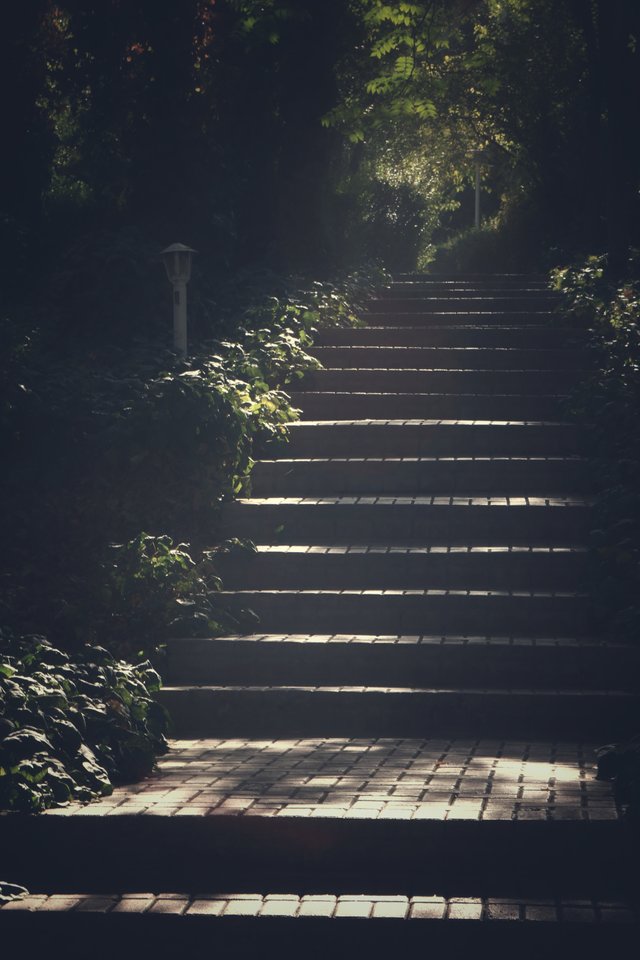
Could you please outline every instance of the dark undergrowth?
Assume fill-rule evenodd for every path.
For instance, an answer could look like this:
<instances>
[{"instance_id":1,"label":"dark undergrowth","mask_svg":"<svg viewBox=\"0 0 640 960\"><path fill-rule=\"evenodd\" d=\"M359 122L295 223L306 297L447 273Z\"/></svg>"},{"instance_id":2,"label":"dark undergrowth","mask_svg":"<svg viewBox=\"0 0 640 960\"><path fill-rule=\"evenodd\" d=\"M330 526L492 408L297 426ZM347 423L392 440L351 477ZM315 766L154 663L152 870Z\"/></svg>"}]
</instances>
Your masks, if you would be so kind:
<instances>
[{"instance_id":1,"label":"dark undergrowth","mask_svg":"<svg viewBox=\"0 0 640 960\"><path fill-rule=\"evenodd\" d=\"M169 720L152 699L160 680L148 658L162 671L162 645L169 635L212 635L236 631L253 620L251 610L234 618L221 607L215 563L219 509L224 500L250 488L251 466L261 451L286 439L288 421L296 418L286 391L318 363L305 351L321 326L356 324L357 306L384 277L371 269L331 283L287 281L269 274L239 277L208 297L205 282L195 286L194 312L201 334L188 360L180 359L163 345L148 322L128 343L117 328L112 337L77 331L62 353L52 330L6 319L2 329L4 385L0 409L0 427L4 468L0 477L0 496L4 505L0 567L0 623L5 626L0 647L0 808L35 811L74 799L89 799L109 791L112 783L146 775L164 746ZM252 546L230 543L226 550Z\"/></svg>"},{"instance_id":2,"label":"dark undergrowth","mask_svg":"<svg viewBox=\"0 0 640 960\"><path fill-rule=\"evenodd\" d=\"M591 329L596 371L576 397L576 411L588 426L591 435L592 467L597 486L597 498L592 542L594 562L592 572L591 594L595 617L600 627L609 637L631 643L640 643L640 418L640 286L637 257L630 262L629 279L612 284L607 280L607 258L593 256L577 266L552 271L552 285L567 296L566 308L575 323ZM604 746L599 752L599 776L614 781L618 799L636 815L640 812L640 734L640 721L638 717L637 730L630 730L628 741Z\"/></svg>"}]
</instances>

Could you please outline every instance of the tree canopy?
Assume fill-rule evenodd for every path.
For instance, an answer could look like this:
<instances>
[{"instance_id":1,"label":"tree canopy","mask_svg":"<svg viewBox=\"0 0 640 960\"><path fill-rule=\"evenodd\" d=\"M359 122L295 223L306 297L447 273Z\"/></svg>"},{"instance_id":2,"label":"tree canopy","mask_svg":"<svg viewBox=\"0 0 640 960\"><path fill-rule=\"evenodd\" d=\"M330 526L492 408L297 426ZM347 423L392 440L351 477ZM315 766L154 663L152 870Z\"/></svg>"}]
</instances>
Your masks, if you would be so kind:
<instances>
[{"instance_id":1,"label":"tree canopy","mask_svg":"<svg viewBox=\"0 0 640 960\"><path fill-rule=\"evenodd\" d=\"M182 237L207 254L222 273L257 262L295 269L348 262L361 255L383 255L392 266L427 262L434 248L470 224L473 158L479 156L483 165L484 209L502 230L519 223L522 257L546 265L552 250L608 249L612 268L619 270L637 236L640 140L636 120L640 103L640 7L632 0L431 0L393 3L367 0L168 0L160 6L152 0L36 0L7 8L2 36L5 144L0 192L0 229L7 272L3 288L20 292L32 271L45 270L74 243L86 250L106 236L151 248Z\"/></svg>"}]
</instances>

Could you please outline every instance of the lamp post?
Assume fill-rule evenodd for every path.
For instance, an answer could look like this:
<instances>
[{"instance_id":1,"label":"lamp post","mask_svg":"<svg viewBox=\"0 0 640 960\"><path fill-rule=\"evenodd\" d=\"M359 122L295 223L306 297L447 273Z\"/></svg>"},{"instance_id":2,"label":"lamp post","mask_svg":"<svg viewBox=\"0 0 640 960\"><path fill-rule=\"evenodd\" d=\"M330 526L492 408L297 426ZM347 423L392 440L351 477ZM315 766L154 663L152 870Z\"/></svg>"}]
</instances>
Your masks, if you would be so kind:
<instances>
[{"instance_id":1,"label":"lamp post","mask_svg":"<svg viewBox=\"0 0 640 960\"><path fill-rule=\"evenodd\" d=\"M479 230L481 222L480 199L481 172L480 169L481 155L477 150L474 154L475 168L475 228Z\"/></svg>"},{"instance_id":2,"label":"lamp post","mask_svg":"<svg viewBox=\"0 0 640 960\"><path fill-rule=\"evenodd\" d=\"M191 275L191 266L192 256L196 251L182 243L175 243L162 251L161 255L164 263L168 278L173 287L174 348L181 356L186 356L187 350L187 284Z\"/></svg>"}]
</instances>

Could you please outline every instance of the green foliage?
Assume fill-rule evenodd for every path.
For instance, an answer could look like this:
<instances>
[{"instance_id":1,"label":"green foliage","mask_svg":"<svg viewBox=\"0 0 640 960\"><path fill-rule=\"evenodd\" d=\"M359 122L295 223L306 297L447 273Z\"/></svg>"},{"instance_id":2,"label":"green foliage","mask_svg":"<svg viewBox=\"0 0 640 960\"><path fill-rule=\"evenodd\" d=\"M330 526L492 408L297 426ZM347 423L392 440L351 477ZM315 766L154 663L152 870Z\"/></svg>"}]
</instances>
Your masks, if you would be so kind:
<instances>
[{"instance_id":1,"label":"green foliage","mask_svg":"<svg viewBox=\"0 0 640 960\"><path fill-rule=\"evenodd\" d=\"M612 290L605 276L606 268L606 257L593 255L577 266L557 267L551 271L551 287L564 294L567 299L565 307L567 313L584 326L596 328L599 333L604 333L609 325L608 307L611 302Z\"/></svg>"},{"instance_id":2,"label":"green foliage","mask_svg":"<svg viewBox=\"0 0 640 960\"><path fill-rule=\"evenodd\" d=\"M23 613L34 620L20 624L25 629L44 629L38 623L45 610L55 635L83 642L94 637L96 627L82 599L88 580L98 582L108 542L136 538L140 529L168 531L174 536L199 532L215 540L215 513L221 498L238 492L248 479L253 441L285 435L285 422L294 416L284 393L269 386L266 377L281 369L294 347L271 348L238 343L221 345L221 353L185 365L171 360L163 370L156 359L140 353L100 371L64 363L54 366L43 363L21 371L22 389L16 389L9 403L8 427L12 432L3 445L13 469L2 477L2 493L12 509L3 519L5 542L12 545L2 559L5 617ZM260 363L268 353L272 369L262 373Z\"/></svg>"},{"instance_id":3,"label":"green foliage","mask_svg":"<svg viewBox=\"0 0 640 960\"><path fill-rule=\"evenodd\" d=\"M263 294L274 279L266 277L260 290L244 291L245 303L238 304L236 291L231 285L224 300L208 302L200 315L210 330L197 355L185 362L147 341L129 349L104 344L85 356L84 346L68 356L57 356L43 332L21 340L13 327L6 330L4 396L0 411L0 434L5 460L12 468L0 475L0 493L10 508L2 518L4 550L0 563L2 619L21 633L44 633L67 648L89 642L103 643L123 656L149 650L170 631L217 632L230 626L215 597L219 586L205 550L217 541L217 513L222 500L249 489L253 459L272 442L286 439L288 422L296 417L284 389L318 364L306 351L316 330L325 325L356 323L355 306L377 279L363 273L336 283L280 283L275 296ZM185 538L193 545L188 549L179 543Z\"/></svg>"},{"instance_id":4,"label":"green foliage","mask_svg":"<svg viewBox=\"0 0 640 960\"><path fill-rule=\"evenodd\" d=\"M216 546L215 551L216 554L253 554L257 552L256 544L252 540L245 538L239 538L233 537L225 540Z\"/></svg>"},{"instance_id":5,"label":"green foliage","mask_svg":"<svg viewBox=\"0 0 640 960\"><path fill-rule=\"evenodd\" d=\"M597 371L575 398L575 403L587 423L591 424L593 447L595 451L594 472L599 490L593 539L597 563L593 571L593 597L602 622L614 634L638 642L640 638L640 607L638 600L640 585L640 425L638 419L640 404L640 284L633 282L610 286L606 279L606 258L590 257L585 263L575 267L556 269L552 275L553 286L567 295L569 311L577 322L592 327Z\"/></svg>"},{"instance_id":6,"label":"green foliage","mask_svg":"<svg viewBox=\"0 0 640 960\"><path fill-rule=\"evenodd\" d=\"M639 58L630 54L629 41L640 30L640 6L624 0L614 19L599 11L600 4L521 0L429 0L408 4L389 4L381 0L353 0L363 35L353 62L342 67L341 100L325 117L326 124L339 130L354 143L371 182L385 182L384 155L391 143L399 146L399 153L421 163L425 174L419 183L411 173L412 164L397 164L401 185L422 199L423 242L418 261L422 269L431 261L433 249L463 233L456 245L442 251L443 265L453 260L491 270L504 252L526 268L549 268L548 249L567 250L569 255L605 245L623 247L638 224L628 212L636 207L640 165L640 137L627 118L637 112L640 97ZM495 220L479 239L472 236L474 155L483 159L483 218ZM531 231L514 230L512 208L526 208ZM601 230L604 217L609 221L606 238Z\"/></svg>"},{"instance_id":7,"label":"green foliage","mask_svg":"<svg viewBox=\"0 0 640 960\"><path fill-rule=\"evenodd\" d=\"M556 260L558 251L551 245L552 226L541 222L540 212L533 204L522 202L505 204L499 214L485 219L479 229L471 227L455 231L449 239L441 243L434 252L429 263L421 264L437 272L454 273L531 272L546 267Z\"/></svg>"},{"instance_id":8,"label":"green foliage","mask_svg":"<svg viewBox=\"0 0 640 960\"><path fill-rule=\"evenodd\" d=\"M170 537L141 534L129 542L110 547L107 559L98 570L95 582L84 582L84 595L78 598L78 607L87 614L86 635L96 641L107 642L110 650L118 655L132 659L157 652L168 636L209 636L238 631L242 625L220 607L218 593L222 585L215 572L214 554L205 551L195 560L189 544L174 544Z\"/></svg>"},{"instance_id":9,"label":"green foliage","mask_svg":"<svg viewBox=\"0 0 640 960\"><path fill-rule=\"evenodd\" d=\"M82 332L83 320L99 341L105 313L126 338L129 312L112 310L116 288L144 312L153 299L150 258L139 256L180 236L202 251L203 273L219 279L232 270L266 264L287 270L332 268L364 253L385 251L393 265L409 268L473 223L473 154L484 157L485 215L492 218L515 202L528 201L541 218L534 231L541 256L550 247L576 252L627 242L636 231L640 133L628 120L640 110L639 59L634 38L640 35L640 6L632 0L620 0L615 18L599 13L602 3L513 0L425 0L396 4L378 0L168 0L160 18L154 0L84 5L73 0L51 4L40 1L7 12L0 48L4 87L15 92L4 122L9 174L0 185L0 265L9 267L1 292L21 298L36 275L43 302L69 312L68 327ZM103 238L124 237L114 260L104 256ZM402 235L408 230L413 239L399 255Z\"/></svg>"},{"instance_id":10,"label":"green foliage","mask_svg":"<svg viewBox=\"0 0 640 960\"><path fill-rule=\"evenodd\" d=\"M203 304L200 315L208 335L188 362L146 340L126 348L105 338L90 351L81 339L74 352L60 353L49 330L35 328L28 337L13 323L4 324L4 389L0 411L0 438L8 469L0 477L3 502L0 614L22 639L5 632L0 645L0 809L37 811L71 800L87 800L110 792L112 783L147 775L164 744L167 717L153 698L160 679L148 661L131 665L149 654L161 667L163 642L170 636L208 636L251 629L256 616L249 610L232 615L222 607L215 560L218 512L221 502L249 488L253 458L260 449L287 437L287 424L296 415L283 388L319 364L305 351L321 326L355 324L357 304L382 276L364 273L334 283L279 283L276 295L265 296L271 279L239 299L231 284L226 302ZM256 549L247 541L222 543L221 551ZM141 528L168 533L140 533Z\"/></svg>"},{"instance_id":11,"label":"green foliage","mask_svg":"<svg viewBox=\"0 0 640 960\"><path fill-rule=\"evenodd\" d=\"M115 659L101 647L84 648L73 659L41 637L15 638L11 633L0 633L0 809L33 813L74 800L84 801L111 793L112 783L138 779L151 772L156 755L165 751L167 723L166 711L151 697L159 687L159 677L148 661L134 666Z\"/></svg>"},{"instance_id":12,"label":"green foliage","mask_svg":"<svg viewBox=\"0 0 640 960\"><path fill-rule=\"evenodd\" d=\"M599 626L610 635L634 643L640 642L640 438L640 282L611 283L607 276L609 265L605 256L591 256L579 264L552 270L552 287L565 294L567 311L575 323L591 330L596 372L574 398L574 404L591 433L591 446L594 451L592 468L598 487L592 543L594 560L591 573L591 597ZM616 799L636 819L640 813L640 736L606 745L598 749L598 778L613 782ZM637 253L629 265L629 273L638 274Z\"/></svg>"},{"instance_id":13,"label":"green foliage","mask_svg":"<svg viewBox=\"0 0 640 960\"><path fill-rule=\"evenodd\" d=\"M8 12L0 45L0 64L24 60L26 78L7 71L4 81L15 80L17 109L11 112L7 143L15 142L30 162L12 161L10 181L19 188L0 186L0 242L5 211L20 221L14 235L23 227L30 252L53 258L103 230L136 227L158 242L158 249L180 236L214 259L222 273L265 258L286 269L335 263L340 244L338 216L331 210L331 197L342 150L341 141L321 126L320 119L335 103L336 65L353 41L351 5L340 0L280 0L260 3L252 0L165 0L161 18L155 0L134 0L126 4L108 0L92 7L70 0L53 4L37 0L26 13ZM23 278L29 257L20 251ZM4 191L29 198L22 205ZM19 130L21 113L30 136Z\"/></svg>"}]
</instances>

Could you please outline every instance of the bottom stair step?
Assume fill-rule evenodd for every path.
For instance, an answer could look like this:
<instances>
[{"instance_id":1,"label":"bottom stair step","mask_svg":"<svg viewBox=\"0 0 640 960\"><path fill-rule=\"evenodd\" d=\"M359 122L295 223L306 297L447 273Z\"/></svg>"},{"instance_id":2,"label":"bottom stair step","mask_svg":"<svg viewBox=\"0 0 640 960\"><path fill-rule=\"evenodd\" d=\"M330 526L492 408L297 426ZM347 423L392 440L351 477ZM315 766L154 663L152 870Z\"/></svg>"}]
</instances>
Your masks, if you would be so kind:
<instances>
[{"instance_id":1,"label":"bottom stair step","mask_svg":"<svg viewBox=\"0 0 640 960\"><path fill-rule=\"evenodd\" d=\"M497 737L507 731L514 738L540 738L555 736L594 739L602 742L624 738L635 725L640 705L640 696L619 691L569 690L431 689L410 687L316 686L185 686L164 687L158 696L172 717L175 734L181 737L321 736L384 737L480 736Z\"/></svg>"},{"instance_id":2,"label":"bottom stair step","mask_svg":"<svg viewBox=\"0 0 640 960\"><path fill-rule=\"evenodd\" d=\"M398 948L447 951L447 955L460 956L463 949L477 956L517 957L562 956L599 957L606 951L627 952L629 938L638 938L638 906L624 900L596 899L576 900L569 897L541 901L535 898L478 896L447 898L435 895L315 894L215 893L177 894L33 895L0 908L0 933L5 943L29 944L21 957L51 956L51 942L64 943L64 957L114 957L196 955L209 955L213 942L216 955L256 957L256 936L262 953L271 949L280 957L326 957L327 950L354 951L354 956L397 956Z\"/></svg>"},{"instance_id":3,"label":"bottom stair step","mask_svg":"<svg viewBox=\"0 0 640 960\"><path fill-rule=\"evenodd\" d=\"M104 893L56 894L36 893L0 906L0 923L6 923L10 914L44 914L71 915L96 914L117 916L146 914L156 922L162 917L181 916L191 920L197 917L298 918L307 920L354 919L382 919L436 921L529 921L558 924L632 923L640 920L637 906L626 901L562 898L543 901L538 898L506 897L447 897L435 895L348 894L222 893L214 891L197 895L185 893Z\"/></svg>"}]
</instances>

